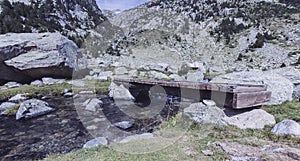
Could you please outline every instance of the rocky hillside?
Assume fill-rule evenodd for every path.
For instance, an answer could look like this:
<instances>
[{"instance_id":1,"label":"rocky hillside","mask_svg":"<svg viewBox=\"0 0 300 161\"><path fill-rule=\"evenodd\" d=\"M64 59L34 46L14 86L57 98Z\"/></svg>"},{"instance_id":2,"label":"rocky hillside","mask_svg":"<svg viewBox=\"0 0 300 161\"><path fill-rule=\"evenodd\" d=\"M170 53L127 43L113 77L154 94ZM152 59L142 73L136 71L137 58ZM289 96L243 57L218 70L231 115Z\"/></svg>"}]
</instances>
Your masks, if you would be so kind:
<instances>
[{"instance_id":1,"label":"rocky hillside","mask_svg":"<svg viewBox=\"0 0 300 161\"><path fill-rule=\"evenodd\" d=\"M86 37L90 29L95 27L106 19L103 15L101 11L98 7L95 0L27 0L2 0L0 4L0 34L11 32L17 33L44 32L53 32L58 31L69 38L76 42L77 44L81 44L84 37Z\"/></svg>"},{"instance_id":2,"label":"rocky hillside","mask_svg":"<svg viewBox=\"0 0 300 161\"><path fill-rule=\"evenodd\" d=\"M235 1L213 0L154 0L130 10L121 13L110 19L112 24L122 29L124 34L122 37L114 38L104 51L99 52L95 52L101 41L97 37L88 41L88 51L95 56L103 56L113 55L111 59L117 61L125 66L134 68L137 66L154 63L165 63L177 66L185 62L194 62L196 61L204 63L207 74L215 74L254 69L266 70L283 67L291 65L297 66L300 62L300 2L297 0L292 1L282 0L257 0Z\"/></svg>"}]
</instances>

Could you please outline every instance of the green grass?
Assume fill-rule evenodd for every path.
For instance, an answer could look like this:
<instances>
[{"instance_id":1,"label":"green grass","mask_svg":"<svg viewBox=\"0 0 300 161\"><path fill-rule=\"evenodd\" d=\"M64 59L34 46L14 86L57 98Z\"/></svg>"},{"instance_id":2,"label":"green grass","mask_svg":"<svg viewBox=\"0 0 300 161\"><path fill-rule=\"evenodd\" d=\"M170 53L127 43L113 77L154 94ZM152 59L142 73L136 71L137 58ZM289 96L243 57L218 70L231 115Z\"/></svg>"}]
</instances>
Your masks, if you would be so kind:
<instances>
[{"instance_id":1,"label":"green grass","mask_svg":"<svg viewBox=\"0 0 300 161\"><path fill-rule=\"evenodd\" d=\"M285 119L300 120L300 102L293 100L294 101L289 101L284 103L280 105L266 106L263 107L263 109L274 116L276 120L276 122L279 122Z\"/></svg>"},{"instance_id":2,"label":"green grass","mask_svg":"<svg viewBox=\"0 0 300 161\"><path fill-rule=\"evenodd\" d=\"M0 101L5 101L9 98L16 95L17 94L25 94L30 97L44 96L47 95L59 96L63 95L65 89L72 89L73 93L77 93L81 91L87 90L91 90L99 94L107 93L109 85L110 85L111 81L86 81L86 86L82 87L76 87L66 83L49 85L37 86L27 85L16 88L13 88L4 90L0 90Z\"/></svg>"}]
</instances>

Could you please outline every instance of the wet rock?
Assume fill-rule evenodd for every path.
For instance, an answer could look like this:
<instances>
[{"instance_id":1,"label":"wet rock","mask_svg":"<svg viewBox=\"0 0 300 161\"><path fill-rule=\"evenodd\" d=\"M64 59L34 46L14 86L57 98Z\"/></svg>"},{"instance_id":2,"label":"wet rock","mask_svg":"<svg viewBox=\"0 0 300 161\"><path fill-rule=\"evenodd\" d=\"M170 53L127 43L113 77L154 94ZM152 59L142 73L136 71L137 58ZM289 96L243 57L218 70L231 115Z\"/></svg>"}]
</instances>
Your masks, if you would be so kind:
<instances>
[{"instance_id":1,"label":"wet rock","mask_svg":"<svg viewBox=\"0 0 300 161\"><path fill-rule=\"evenodd\" d=\"M224 112L230 117L225 117L224 119L227 124L236 126L241 129L262 129L267 125L274 125L276 122L274 116L261 109L256 109L249 111L244 111L228 109Z\"/></svg>"},{"instance_id":2,"label":"wet rock","mask_svg":"<svg viewBox=\"0 0 300 161\"><path fill-rule=\"evenodd\" d=\"M36 99L30 99L32 100L23 101L25 102L21 103L20 107L16 115L16 119L18 120L22 118L30 118L35 117L49 113L55 110L49 106L47 102Z\"/></svg>"},{"instance_id":3,"label":"wet rock","mask_svg":"<svg viewBox=\"0 0 300 161\"><path fill-rule=\"evenodd\" d=\"M293 83L289 80L283 77L282 76L272 72L265 72L257 70L253 70L255 71L243 72L239 72L222 75L217 77L212 80L212 82L226 83L230 83L251 84L263 84L267 85L267 90L272 92L271 101L267 103L264 104L268 105L277 105L281 104L286 101L289 101L293 99L292 95L294 86L293 87Z\"/></svg>"},{"instance_id":4,"label":"wet rock","mask_svg":"<svg viewBox=\"0 0 300 161\"><path fill-rule=\"evenodd\" d=\"M22 84L15 82L9 82L4 85L4 86L8 88L15 88L23 86L22 85Z\"/></svg>"},{"instance_id":5,"label":"wet rock","mask_svg":"<svg viewBox=\"0 0 300 161\"><path fill-rule=\"evenodd\" d=\"M0 107L0 113L3 114L1 113L11 108L16 106L18 104L15 103L9 102L5 102L1 104Z\"/></svg>"},{"instance_id":6,"label":"wet rock","mask_svg":"<svg viewBox=\"0 0 300 161\"><path fill-rule=\"evenodd\" d=\"M127 129L133 126L134 122L135 121L120 121L122 122L117 122L113 124L115 126L122 129Z\"/></svg>"},{"instance_id":7,"label":"wet rock","mask_svg":"<svg viewBox=\"0 0 300 161\"><path fill-rule=\"evenodd\" d=\"M75 43L59 33L11 33L0 36L0 62L4 68L0 75L0 80L7 81L14 81L22 83L29 83L34 80L44 77L67 78L72 78L73 71L80 71L86 69L87 65L86 58L80 53L78 48Z\"/></svg>"},{"instance_id":8,"label":"wet rock","mask_svg":"<svg viewBox=\"0 0 300 161\"><path fill-rule=\"evenodd\" d=\"M163 79L170 79L168 76L162 73L155 71L151 71L147 73L148 77L151 78L160 80Z\"/></svg>"},{"instance_id":9,"label":"wet rock","mask_svg":"<svg viewBox=\"0 0 300 161\"><path fill-rule=\"evenodd\" d=\"M129 136L120 141L120 143L127 143L133 141L148 139L152 139L155 138L153 134L151 133L143 133L145 134L135 135Z\"/></svg>"},{"instance_id":10,"label":"wet rock","mask_svg":"<svg viewBox=\"0 0 300 161\"><path fill-rule=\"evenodd\" d=\"M117 75L121 75L128 74L128 70L124 67L118 67L120 68L116 68L114 71L115 74Z\"/></svg>"},{"instance_id":11,"label":"wet rock","mask_svg":"<svg viewBox=\"0 0 300 161\"><path fill-rule=\"evenodd\" d=\"M100 100L96 98L92 98L94 99L89 99L84 102L83 105L84 107L85 105L85 109L89 111L95 112L97 109L98 107L99 109L102 105L104 103Z\"/></svg>"},{"instance_id":12,"label":"wet rock","mask_svg":"<svg viewBox=\"0 0 300 161\"><path fill-rule=\"evenodd\" d=\"M122 85L120 85L120 86L112 82L109 88L110 92L109 90L109 96L115 99L116 100L134 100L134 98L129 91L129 90Z\"/></svg>"},{"instance_id":13,"label":"wet rock","mask_svg":"<svg viewBox=\"0 0 300 161\"><path fill-rule=\"evenodd\" d=\"M42 78L42 80L43 84L47 85L60 84L64 83L64 80L62 79L57 79L51 78L45 77L47 78Z\"/></svg>"},{"instance_id":14,"label":"wet rock","mask_svg":"<svg viewBox=\"0 0 300 161\"><path fill-rule=\"evenodd\" d=\"M296 122L292 120L284 120L280 122L281 123L276 124L274 128L272 129L272 133L276 134L277 135L292 135L298 137L300 137L300 124L299 124Z\"/></svg>"},{"instance_id":15,"label":"wet rock","mask_svg":"<svg viewBox=\"0 0 300 161\"><path fill-rule=\"evenodd\" d=\"M187 75L187 80L189 81L198 82L202 82L204 79L204 75L202 71L189 71Z\"/></svg>"},{"instance_id":16,"label":"wet rock","mask_svg":"<svg viewBox=\"0 0 300 161\"><path fill-rule=\"evenodd\" d=\"M102 137L98 137L94 139L89 141L88 142L84 144L83 148L90 148L97 147L101 145L104 146L108 145L108 142L106 138Z\"/></svg>"},{"instance_id":17,"label":"wet rock","mask_svg":"<svg viewBox=\"0 0 300 161\"><path fill-rule=\"evenodd\" d=\"M36 80L32 82L31 81L30 85L38 86L42 86L43 84L44 83L40 80Z\"/></svg>"},{"instance_id":18,"label":"wet rock","mask_svg":"<svg viewBox=\"0 0 300 161\"><path fill-rule=\"evenodd\" d=\"M10 102L18 102L23 101L28 99L28 97L24 94L18 94L9 99Z\"/></svg>"},{"instance_id":19,"label":"wet rock","mask_svg":"<svg viewBox=\"0 0 300 161\"><path fill-rule=\"evenodd\" d=\"M227 125L225 121L223 120L226 116L222 109L221 109L216 106L209 106L205 105L202 103L195 103L193 104L192 104L188 107L184 109L184 114L187 116L191 119L200 124L215 124L219 126L222 126Z\"/></svg>"}]
</instances>

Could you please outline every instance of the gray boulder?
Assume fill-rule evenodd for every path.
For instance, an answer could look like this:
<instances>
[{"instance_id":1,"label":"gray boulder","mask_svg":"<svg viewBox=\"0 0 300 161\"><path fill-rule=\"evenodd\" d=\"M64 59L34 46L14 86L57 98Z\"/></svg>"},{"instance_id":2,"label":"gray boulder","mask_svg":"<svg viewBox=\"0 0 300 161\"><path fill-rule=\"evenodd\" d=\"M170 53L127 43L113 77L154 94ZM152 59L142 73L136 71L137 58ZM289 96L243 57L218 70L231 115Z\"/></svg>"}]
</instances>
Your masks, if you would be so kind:
<instances>
[{"instance_id":1,"label":"gray boulder","mask_svg":"<svg viewBox=\"0 0 300 161\"><path fill-rule=\"evenodd\" d=\"M43 84L47 85L60 84L64 83L64 80L62 79L57 79L51 78L45 77L47 78L42 78L42 80Z\"/></svg>"},{"instance_id":2,"label":"gray boulder","mask_svg":"<svg viewBox=\"0 0 300 161\"><path fill-rule=\"evenodd\" d=\"M4 86L8 88L12 88L21 87L22 85L22 84L15 82L9 82L4 85Z\"/></svg>"},{"instance_id":3,"label":"gray boulder","mask_svg":"<svg viewBox=\"0 0 300 161\"><path fill-rule=\"evenodd\" d=\"M18 110L16 115L16 119L18 120L22 118L31 118L46 114L51 112L55 110L54 109L48 106L50 105L47 102L36 99L32 99L22 102Z\"/></svg>"},{"instance_id":4,"label":"gray boulder","mask_svg":"<svg viewBox=\"0 0 300 161\"><path fill-rule=\"evenodd\" d=\"M262 129L267 125L272 125L276 124L276 122L274 116L261 109L255 109L250 111L238 110L227 109L225 112L230 117L225 117L224 120L227 124L236 126L241 129Z\"/></svg>"},{"instance_id":5,"label":"gray boulder","mask_svg":"<svg viewBox=\"0 0 300 161\"><path fill-rule=\"evenodd\" d=\"M298 137L300 137L300 124L292 120L284 120L274 126L273 130L272 128L272 133L273 133L277 135L292 135Z\"/></svg>"},{"instance_id":6,"label":"gray boulder","mask_svg":"<svg viewBox=\"0 0 300 161\"><path fill-rule=\"evenodd\" d=\"M227 125L225 121L223 120L226 116L222 109L219 108L213 104L206 105L200 102L201 103L196 103L192 104L188 107L184 109L184 115L188 116L190 119L200 124L215 124L219 126L222 126Z\"/></svg>"},{"instance_id":7,"label":"gray boulder","mask_svg":"<svg viewBox=\"0 0 300 161\"><path fill-rule=\"evenodd\" d=\"M90 148L97 147L101 145L105 146L108 145L108 142L106 138L102 137L98 137L96 138L91 140L84 144L83 148Z\"/></svg>"},{"instance_id":8,"label":"gray boulder","mask_svg":"<svg viewBox=\"0 0 300 161\"><path fill-rule=\"evenodd\" d=\"M257 70L253 70L255 71L243 72L239 72L222 75L214 78L211 82L225 83L229 83L250 84L263 84L267 85L267 90L272 92L271 101L267 103L264 104L267 105L276 105L281 104L286 101L290 101L294 98L292 96L294 85L293 87L293 83L289 80L273 72L265 72Z\"/></svg>"},{"instance_id":9,"label":"gray boulder","mask_svg":"<svg viewBox=\"0 0 300 161\"><path fill-rule=\"evenodd\" d=\"M85 109L89 111L95 112L97 109L98 107L99 109L102 105L104 103L100 100L96 98L92 98L94 99L89 99L84 102L83 105L84 107L85 105Z\"/></svg>"},{"instance_id":10,"label":"gray boulder","mask_svg":"<svg viewBox=\"0 0 300 161\"><path fill-rule=\"evenodd\" d=\"M42 86L43 84L44 83L40 80L36 80L32 82L31 81L30 85L37 86Z\"/></svg>"},{"instance_id":11,"label":"gray boulder","mask_svg":"<svg viewBox=\"0 0 300 161\"><path fill-rule=\"evenodd\" d=\"M134 98L129 91L129 90L122 85L118 85L112 82L110 86L109 87L109 96L115 99L116 100L134 100Z\"/></svg>"},{"instance_id":12,"label":"gray boulder","mask_svg":"<svg viewBox=\"0 0 300 161\"><path fill-rule=\"evenodd\" d=\"M10 34L0 35L0 66L3 66L3 70L0 75L0 79L2 82L9 81L13 81L23 83L29 83L32 81L45 77L72 78L73 70L80 71L87 68L87 63L86 59L79 51L79 49L76 44L69 40L65 37L58 33L8 33Z\"/></svg>"},{"instance_id":13,"label":"gray boulder","mask_svg":"<svg viewBox=\"0 0 300 161\"><path fill-rule=\"evenodd\" d=\"M14 96L9 99L10 102L18 102L23 101L29 98L24 94L18 94Z\"/></svg>"},{"instance_id":14,"label":"gray boulder","mask_svg":"<svg viewBox=\"0 0 300 161\"><path fill-rule=\"evenodd\" d=\"M122 122L117 122L113 124L115 126L122 129L127 129L133 126L134 122L135 121L120 121Z\"/></svg>"}]
</instances>

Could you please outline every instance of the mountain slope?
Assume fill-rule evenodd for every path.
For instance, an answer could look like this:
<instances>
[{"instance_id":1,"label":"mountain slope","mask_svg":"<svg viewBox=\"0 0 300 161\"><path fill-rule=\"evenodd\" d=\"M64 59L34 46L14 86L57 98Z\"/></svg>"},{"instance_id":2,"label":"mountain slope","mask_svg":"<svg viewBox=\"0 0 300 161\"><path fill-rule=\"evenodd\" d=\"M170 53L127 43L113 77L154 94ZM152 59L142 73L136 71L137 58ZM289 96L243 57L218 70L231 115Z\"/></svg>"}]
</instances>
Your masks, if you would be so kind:
<instances>
[{"instance_id":1,"label":"mountain slope","mask_svg":"<svg viewBox=\"0 0 300 161\"><path fill-rule=\"evenodd\" d=\"M124 55L117 60L129 66L140 65L143 59L136 59L139 55L146 53L145 61L152 59L153 62L158 63L163 59L154 59L169 52L170 58L161 63L168 63L173 62L173 57L179 56L178 60L189 62L199 61L205 63L208 73L220 73L253 69L258 69L265 70L282 67L290 65L299 65L300 55L300 1L272 0L251 0L241 1L205 0L154 0L135 8L121 13L110 19L113 25L121 27L125 33L123 38L115 40L107 49L106 53L113 55Z\"/></svg>"},{"instance_id":2,"label":"mountain slope","mask_svg":"<svg viewBox=\"0 0 300 161\"><path fill-rule=\"evenodd\" d=\"M101 11L98 7L95 0L84 0L86 1L78 0L3 0L0 4L1 8L0 19L0 33L2 34L10 32L20 33L27 32L42 32L51 31L49 32L59 31L59 32L80 44L84 37L88 34L88 30L95 27L106 19L103 15Z\"/></svg>"}]
</instances>

